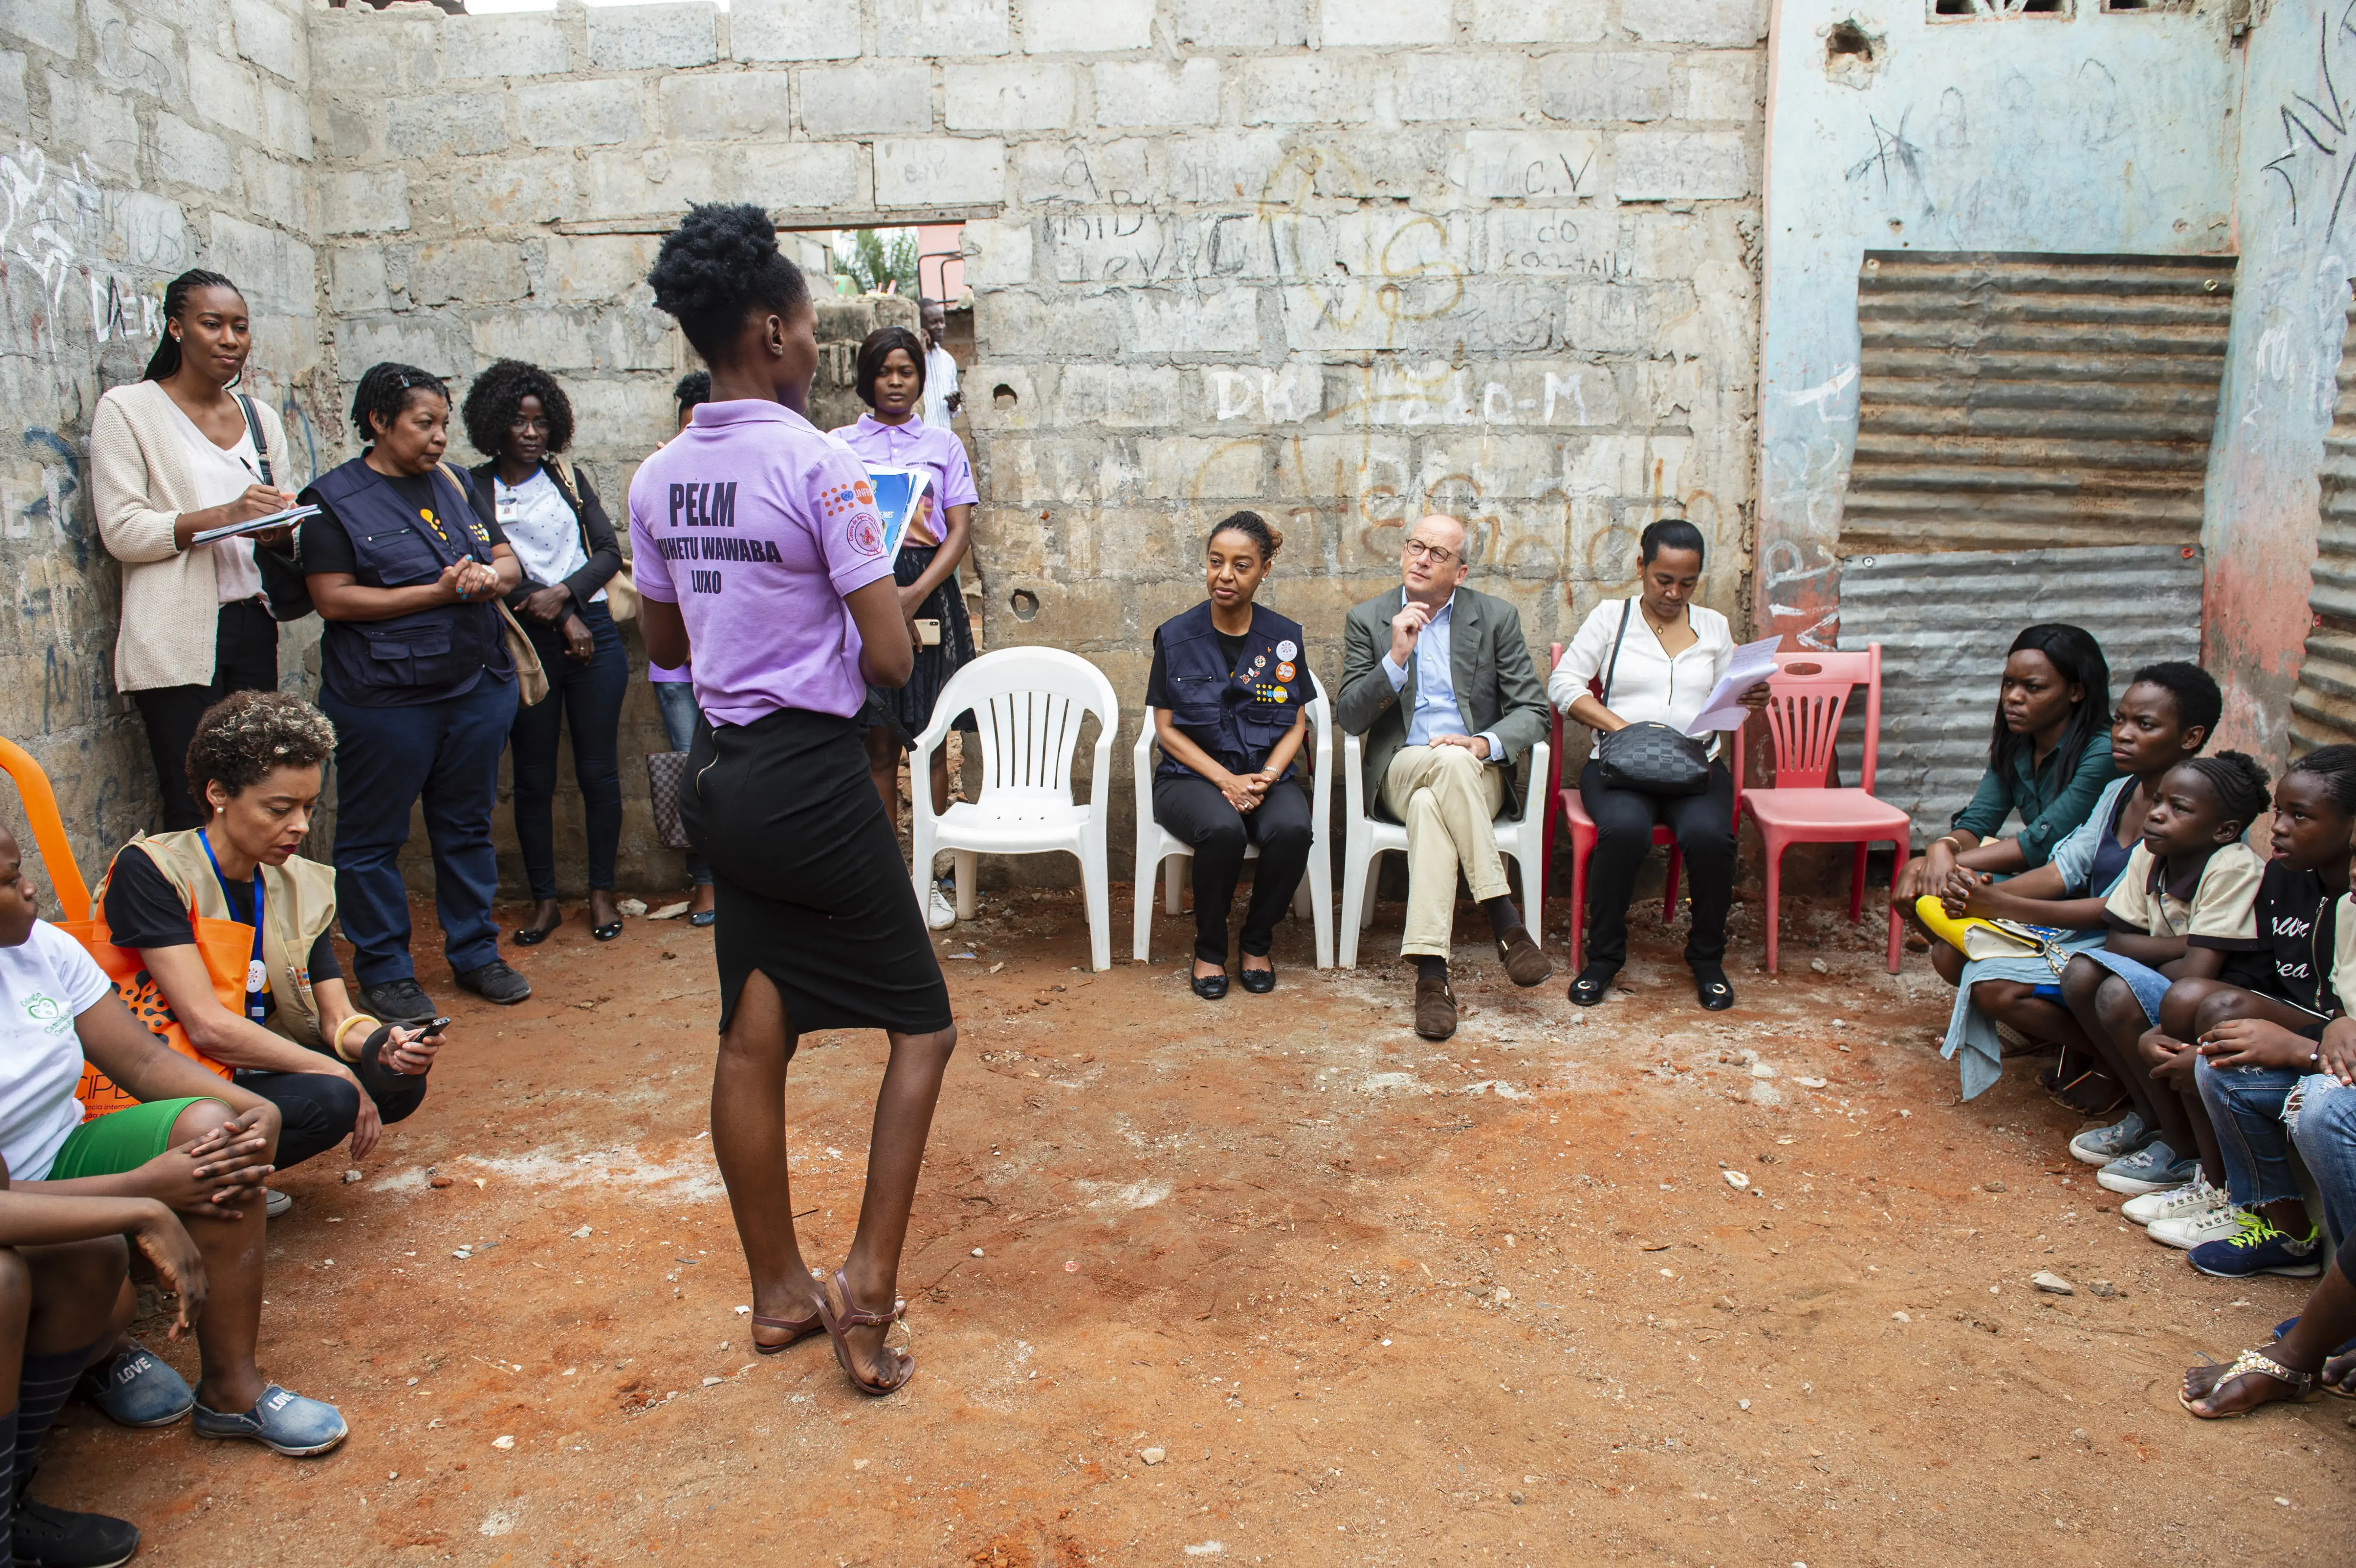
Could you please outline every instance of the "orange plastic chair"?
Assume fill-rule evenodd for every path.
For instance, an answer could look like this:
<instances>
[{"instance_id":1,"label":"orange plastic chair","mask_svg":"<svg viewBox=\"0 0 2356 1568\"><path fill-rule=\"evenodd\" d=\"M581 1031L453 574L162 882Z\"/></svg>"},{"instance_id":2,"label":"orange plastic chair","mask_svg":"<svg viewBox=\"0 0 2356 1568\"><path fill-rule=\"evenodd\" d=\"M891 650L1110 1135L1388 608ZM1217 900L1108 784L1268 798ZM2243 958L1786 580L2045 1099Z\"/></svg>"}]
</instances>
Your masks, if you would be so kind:
<instances>
[{"instance_id":1,"label":"orange plastic chair","mask_svg":"<svg viewBox=\"0 0 2356 1568\"><path fill-rule=\"evenodd\" d=\"M1869 848L1875 842L1892 842L1901 860L1912 839L1909 815L1871 795L1878 767L1881 645L1875 642L1863 651L1778 653L1766 715L1776 783L1772 788L1743 788L1744 734L1737 731L1735 760L1737 830L1746 811L1759 826L1765 847L1766 969L1777 972L1781 861L1785 848L1796 843L1854 843L1850 915L1853 922L1862 920ZM1837 732L1851 688L1864 685L1867 703L1860 788L1827 787ZM1890 912L1888 970L1899 973L1902 923L1894 907Z\"/></svg>"},{"instance_id":2,"label":"orange plastic chair","mask_svg":"<svg viewBox=\"0 0 2356 1568\"><path fill-rule=\"evenodd\" d=\"M90 896L63 827L52 788L42 769L27 752L11 741L0 737L0 771L6 772L17 787L30 827L58 904L51 923L63 926L86 925L90 918Z\"/></svg>"},{"instance_id":3,"label":"orange plastic chair","mask_svg":"<svg viewBox=\"0 0 2356 1568\"><path fill-rule=\"evenodd\" d=\"M1555 777L1548 782L1571 836L1572 854L1571 904L1569 944L1574 967L1584 967L1584 938L1586 866L1600 835L1596 825L1584 809L1575 774L1564 784L1563 715L1549 703L1551 717L1551 763ZM1674 919L1682 858L1672 830L1665 825L1655 824L1651 846L1669 849L1661 921L1665 924ZM1550 814L1546 824L1545 860L1550 867L1553 862L1555 819ZM1551 644L1549 672L1559 663L1564 645ZM1588 691L1601 699L1600 683L1590 678Z\"/></svg>"}]
</instances>

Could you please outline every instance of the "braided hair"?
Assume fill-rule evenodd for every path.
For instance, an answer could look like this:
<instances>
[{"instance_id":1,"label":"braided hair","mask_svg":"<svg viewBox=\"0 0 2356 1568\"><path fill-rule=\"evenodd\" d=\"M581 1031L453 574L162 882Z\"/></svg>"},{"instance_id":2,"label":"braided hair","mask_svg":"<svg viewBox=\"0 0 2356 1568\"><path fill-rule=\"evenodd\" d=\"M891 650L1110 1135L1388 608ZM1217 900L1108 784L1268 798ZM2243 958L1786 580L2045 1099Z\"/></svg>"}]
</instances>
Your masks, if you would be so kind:
<instances>
[{"instance_id":1,"label":"braided hair","mask_svg":"<svg viewBox=\"0 0 2356 1568\"><path fill-rule=\"evenodd\" d=\"M758 205L705 203L692 206L680 227L665 238L647 281L653 291L655 306L676 318L688 341L709 363L721 357L755 309L768 309L783 315L810 302L809 289L799 269L779 251L774 222Z\"/></svg>"},{"instance_id":2,"label":"braided hair","mask_svg":"<svg viewBox=\"0 0 2356 1568\"><path fill-rule=\"evenodd\" d=\"M2270 806L2271 778L2266 769L2246 753L2228 750L2212 755L2190 758L2177 766L2200 773L2218 799L2225 819L2243 831Z\"/></svg>"},{"instance_id":3,"label":"braided hair","mask_svg":"<svg viewBox=\"0 0 2356 1568\"><path fill-rule=\"evenodd\" d=\"M197 268L184 272L167 283L162 310L166 322L181 319L187 309L188 293L199 289L222 287L242 295L229 276ZM182 345L166 327L146 368L144 379L150 380L165 380L177 373L182 362Z\"/></svg>"},{"instance_id":4,"label":"braided hair","mask_svg":"<svg viewBox=\"0 0 2356 1568\"><path fill-rule=\"evenodd\" d=\"M337 740L334 725L316 707L289 692L248 690L235 693L204 711L198 721L185 757L189 791L201 813L209 817L206 786L217 781L231 797L264 781L273 770L285 767L323 767L334 752Z\"/></svg>"},{"instance_id":5,"label":"braided hair","mask_svg":"<svg viewBox=\"0 0 2356 1568\"><path fill-rule=\"evenodd\" d=\"M552 454L565 450L574 434L574 417L566 393L552 375L536 365L510 358L498 359L476 379L464 403L462 417L470 443L487 456L498 457L507 443L509 428L526 395L539 399L548 421L546 451Z\"/></svg>"},{"instance_id":6,"label":"braided hair","mask_svg":"<svg viewBox=\"0 0 2356 1568\"><path fill-rule=\"evenodd\" d=\"M411 392L423 390L441 398L446 404L450 400L447 386L440 378L415 367L394 362L381 362L370 367L362 376L355 390L350 416L365 444L373 445L379 437L378 420L389 426L396 421L406 407Z\"/></svg>"},{"instance_id":7,"label":"braided hair","mask_svg":"<svg viewBox=\"0 0 2356 1568\"><path fill-rule=\"evenodd\" d=\"M2286 773L2307 773L2318 776L2333 805L2345 815L2356 816L2356 745L2340 743L2319 747L2291 763Z\"/></svg>"},{"instance_id":8,"label":"braided hair","mask_svg":"<svg viewBox=\"0 0 2356 1568\"><path fill-rule=\"evenodd\" d=\"M1264 563L1272 560L1283 542L1283 535L1257 513L1248 510L1239 510L1218 522L1206 537L1206 544L1222 533L1233 532L1240 534L1254 542Z\"/></svg>"},{"instance_id":9,"label":"braided hair","mask_svg":"<svg viewBox=\"0 0 2356 1568\"><path fill-rule=\"evenodd\" d=\"M874 407L873 386L890 352L896 349L905 352L916 368L919 394L926 382L925 350L916 334L905 326L884 326L869 335L862 342L856 361L854 389L859 398L871 408Z\"/></svg>"}]
</instances>

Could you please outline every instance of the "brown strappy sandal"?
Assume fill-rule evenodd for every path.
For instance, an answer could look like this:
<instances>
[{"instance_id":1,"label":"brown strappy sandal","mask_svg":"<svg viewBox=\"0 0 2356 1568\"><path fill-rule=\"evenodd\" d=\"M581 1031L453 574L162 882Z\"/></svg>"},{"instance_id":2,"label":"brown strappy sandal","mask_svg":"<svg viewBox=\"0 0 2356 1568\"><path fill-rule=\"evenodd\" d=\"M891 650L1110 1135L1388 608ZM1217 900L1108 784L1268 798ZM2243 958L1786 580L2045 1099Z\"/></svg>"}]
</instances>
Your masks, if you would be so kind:
<instances>
[{"instance_id":1,"label":"brown strappy sandal","mask_svg":"<svg viewBox=\"0 0 2356 1568\"><path fill-rule=\"evenodd\" d=\"M755 1314L750 1317L750 1324L755 1327L783 1329L788 1331L788 1338L776 1344L764 1344L755 1339L753 1348L763 1356L776 1354L825 1329L822 1314L815 1312L804 1318L779 1318ZM894 1301L894 1317L905 1313L905 1299ZM811 1270L811 1278L819 1281L822 1295L824 1275Z\"/></svg>"},{"instance_id":2,"label":"brown strappy sandal","mask_svg":"<svg viewBox=\"0 0 2356 1568\"><path fill-rule=\"evenodd\" d=\"M814 1313L810 1317L800 1318L779 1318L755 1314L749 1318L753 1327L787 1330L787 1339L774 1344L765 1344L755 1339L753 1346L756 1352L765 1356L779 1353L812 1335L823 1331L825 1326L821 1315Z\"/></svg>"},{"instance_id":3,"label":"brown strappy sandal","mask_svg":"<svg viewBox=\"0 0 2356 1568\"><path fill-rule=\"evenodd\" d=\"M897 1359L899 1377L886 1383L871 1381L861 1374L854 1366L844 1334L851 1328L886 1327L901 1321L905 1303L895 1300L892 1314L876 1314L857 1307L841 1269L835 1270L829 1285L821 1286L818 1307L839 1364L855 1389L872 1397L881 1397L895 1392L905 1384L914 1372L914 1358L887 1345L884 1348ZM833 1293L839 1291L844 1310L838 1315L832 1307Z\"/></svg>"}]
</instances>

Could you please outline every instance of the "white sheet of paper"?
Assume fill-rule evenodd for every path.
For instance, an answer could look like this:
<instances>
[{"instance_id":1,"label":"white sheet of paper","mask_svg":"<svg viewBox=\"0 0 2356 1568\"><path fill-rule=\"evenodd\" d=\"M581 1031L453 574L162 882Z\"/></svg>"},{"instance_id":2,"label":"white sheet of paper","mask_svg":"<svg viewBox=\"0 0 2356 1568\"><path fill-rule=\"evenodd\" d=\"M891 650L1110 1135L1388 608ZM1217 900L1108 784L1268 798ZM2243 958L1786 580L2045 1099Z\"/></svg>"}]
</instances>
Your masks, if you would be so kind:
<instances>
[{"instance_id":1,"label":"white sheet of paper","mask_svg":"<svg viewBox=\"0 0 2356 1568\"><path fill-rule=\"evenodd\" d=\"M1739 645L1733 652L1726 672L1685 732L1696 738L1716 731L1740 729L1749 716L1738 699L1743 692L1775 673L1774 656L1782 643L1778 635Z\"/></svg>"}]
</instances>

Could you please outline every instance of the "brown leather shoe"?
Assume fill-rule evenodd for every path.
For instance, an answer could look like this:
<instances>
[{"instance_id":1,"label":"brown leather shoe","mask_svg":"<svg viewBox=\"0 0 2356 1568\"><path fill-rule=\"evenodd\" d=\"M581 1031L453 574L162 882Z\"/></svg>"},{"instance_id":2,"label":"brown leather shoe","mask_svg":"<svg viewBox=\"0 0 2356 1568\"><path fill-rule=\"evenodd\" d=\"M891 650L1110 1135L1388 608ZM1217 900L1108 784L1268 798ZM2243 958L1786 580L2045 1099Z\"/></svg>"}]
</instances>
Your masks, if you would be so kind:
<instances>
[{"instance_id":1,"label":"brown leather shoe","mask_svg":"<svg viewBox=\"0 0 2356 1568\"><path fill-rule=\"evenodd\" d=\"M1457 1009L1451 988L1445 979L1418 979L1415 999L1415 1030L1421 1038L1436 1041L1450 1039L1457 1029Z\"/></svg>"},{"instance_id":2,"label":"brown leather shoe","mask_svg":"<svg viewBox=\"0 0 2356 1568\"><path fill-rule=\"evenodd\" d=\"M1513 983L1523 988L1535 987L1547 980L1555 971L1552 962L1544 955L1525 928L1517 927L1497 942L1499 957Z\"/></svg>"}]
</instances>

